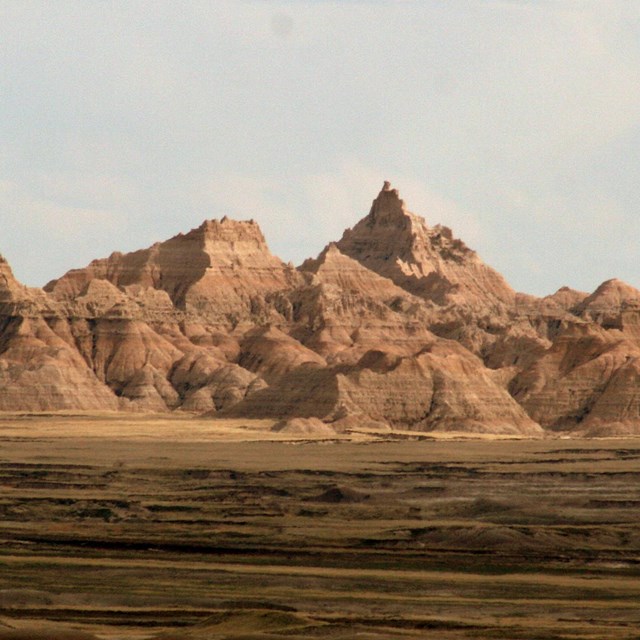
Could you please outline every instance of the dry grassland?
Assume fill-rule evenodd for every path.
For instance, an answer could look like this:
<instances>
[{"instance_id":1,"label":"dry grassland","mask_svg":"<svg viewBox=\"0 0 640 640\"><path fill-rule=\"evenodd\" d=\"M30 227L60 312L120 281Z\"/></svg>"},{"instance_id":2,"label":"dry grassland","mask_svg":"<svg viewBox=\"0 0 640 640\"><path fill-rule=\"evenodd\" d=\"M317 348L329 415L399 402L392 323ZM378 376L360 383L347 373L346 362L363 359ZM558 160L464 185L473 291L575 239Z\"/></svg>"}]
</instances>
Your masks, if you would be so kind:
<instances>
[{"instance_id":1,"label":"dry grassland","mask_svg":"<svg viewBox=\"0 0 640 640\"><path fill-rule=\"evenodd\" d=\"M640 637L640 440L467 440L420 438L408 433L386 442L375 434L351 434L329 441L284 440L267 421L223 421L170 417L55 414L31 416L0 415L0 639L59 638L63 640L124 639L392 639L627 640Z\"/></svg>"}]
</instances>

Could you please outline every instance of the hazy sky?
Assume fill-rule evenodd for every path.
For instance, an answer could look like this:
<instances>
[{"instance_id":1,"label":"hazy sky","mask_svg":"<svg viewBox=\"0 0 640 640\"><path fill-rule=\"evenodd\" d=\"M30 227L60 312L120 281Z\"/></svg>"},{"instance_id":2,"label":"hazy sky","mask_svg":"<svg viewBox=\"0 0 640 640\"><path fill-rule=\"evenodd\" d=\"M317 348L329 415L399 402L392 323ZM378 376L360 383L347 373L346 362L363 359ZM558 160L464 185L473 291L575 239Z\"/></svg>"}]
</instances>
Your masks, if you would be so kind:
<instances>
[{"instance_id":1,"label":"hazy sky","mask_svg":"<svg viewBox=\"0 0 640 640\"><path fill-rule=\"evenodd\" d=\"M141 248L222 215L257 219L274 254L298 264L366 215L385 178L398 188L409 209L425 217L428 224L446 223L518 290L544 295L564 285L590 291L606 278L619 277L640 288L640 0L586 0L290 1L52 1L0 0L0 249L22 282L37 286L96 257Z\"/></svg>"}]
</instances>

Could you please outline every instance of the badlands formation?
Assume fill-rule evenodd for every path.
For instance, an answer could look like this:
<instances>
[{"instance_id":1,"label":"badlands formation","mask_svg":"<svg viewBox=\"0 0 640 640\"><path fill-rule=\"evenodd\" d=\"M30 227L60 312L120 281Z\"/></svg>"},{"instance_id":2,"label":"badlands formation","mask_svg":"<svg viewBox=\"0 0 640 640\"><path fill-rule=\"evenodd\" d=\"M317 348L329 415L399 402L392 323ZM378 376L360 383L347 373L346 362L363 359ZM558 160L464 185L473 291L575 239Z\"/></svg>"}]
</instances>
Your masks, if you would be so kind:
<instances>
[{"instance_id":1,"label":"badlands formation","mask_svg":"<svg viewBox=\"0 0 640 640\"><path fill-rule=\"evenodd\" d=\"M640 434L640 291L618 280L606 281L592 295L564 288L544 299L518 293L445 226L431 226L407 210L397 191L386 183L366 217L298 269L271 254L255 221L209 220L188 233L129 254L115 253L50 282L42 289L27 288L16 281L6 260L0 260L0 411L97 410L155 412L183 411L225 416L272 418L283 431L331 434L354 429L468 432L532 437L560 433L591 436Z\"/></svg>"}]
</instances>

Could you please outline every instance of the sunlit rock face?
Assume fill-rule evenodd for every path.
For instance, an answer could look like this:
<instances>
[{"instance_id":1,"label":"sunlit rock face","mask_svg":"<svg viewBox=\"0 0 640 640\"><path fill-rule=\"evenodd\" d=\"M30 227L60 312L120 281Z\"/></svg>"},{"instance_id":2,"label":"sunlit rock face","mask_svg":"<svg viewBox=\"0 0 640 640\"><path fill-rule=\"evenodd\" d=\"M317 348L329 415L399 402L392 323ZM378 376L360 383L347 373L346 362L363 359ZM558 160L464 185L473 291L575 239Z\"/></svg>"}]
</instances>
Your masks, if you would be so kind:
<instances>
[{"instance_id":1,"label":"sunlit rock face","mask_svg":"<svg viewBox=\"0 0 640 640\"><path fill-rule=\"evenodd\" d=\"M227 324L262 314L268 320L271 311L269 302L264 298L281 290L287 290L299 283L300 277L295 270L270 253L260 229L254 221L243 222L224 218L220 220L207 220L197 228L145 249L128 254L114 253L107 258L93 261L87 268L73 270L46 285L44 289L60 300L73 300L94 279L105 280L125 291L134 285L139 290L160 290L166 292L176 309L202 315L212 321Z\"/></svg>"},{"instance_id":2,"label":"sunlit rock face","mask_svg":"<svg viewBox=\"0 0 640 640\"><path fill-rule=\"evenodd\" d=\"M256 221L206 220L196 229L131 253L115 253L49 282L43 289L30 289L17 282L7 262L0 257L0 411L28 411L68 409L159 412L180 411L279 419L284 428L328 434L365 427L377 430L450 431L532 437L558 432L596 435L640 433L640 291L618 280L605 281L592 295L565 287L543 299L517 292L447 227L428 224L406 208L397 191L385 182L366 217L297 269L271 254Z\"/></svg>"},{"instance_id":3,"label":"sunlit rock face","mask_svg":"<svg viewBox=\"0 0 640 640\"><path fill-rule=\"evenodd\" d=\"M398 285L414 294L443 306L453 303L479 307L510 305L515 304L515 293L500 274L482 262L475 252L467 247L463 241L454 237L450 228L439 225L429 228L424 219L410 212L396 190L386 184L373 203L370 212L351 229L345 231L337 246L341 252L353 258L372 271L389 278Z\"/></svg>"}]
</instances>

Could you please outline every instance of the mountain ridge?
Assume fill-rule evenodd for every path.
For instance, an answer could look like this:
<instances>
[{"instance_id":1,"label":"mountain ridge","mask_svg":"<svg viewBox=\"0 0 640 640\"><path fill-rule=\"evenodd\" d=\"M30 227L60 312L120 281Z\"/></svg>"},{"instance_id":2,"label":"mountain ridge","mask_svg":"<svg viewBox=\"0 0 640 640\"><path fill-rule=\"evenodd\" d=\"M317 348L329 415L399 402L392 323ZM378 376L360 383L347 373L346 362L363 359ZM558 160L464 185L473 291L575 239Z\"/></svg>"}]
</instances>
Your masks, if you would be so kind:
<instances>
[{"instance_id":1,"label":"mountain ridge","mask_svg":"<svg viewBox=\"0 0 640 640\"><path fill-rule=\"evenodd\" d=\"M517 292L446 226L432 225L408 210L397 191L386 181L367 215L297 269L272 254L256 221L207 220L191 231L127 254L117 252L52 280L42 289L24 287L16 280L6 259L0 260L0 410L21 411L80 409L169 412L179 411L277 419L318 418L337 431L368 423L418 431L452 431L534 437L561 432L599 435L640 432L640 397L633 384L640 374L640 291L616 279L607 281L590 294L564 287L543 299Z\"/></svg>"}]
</instances>

